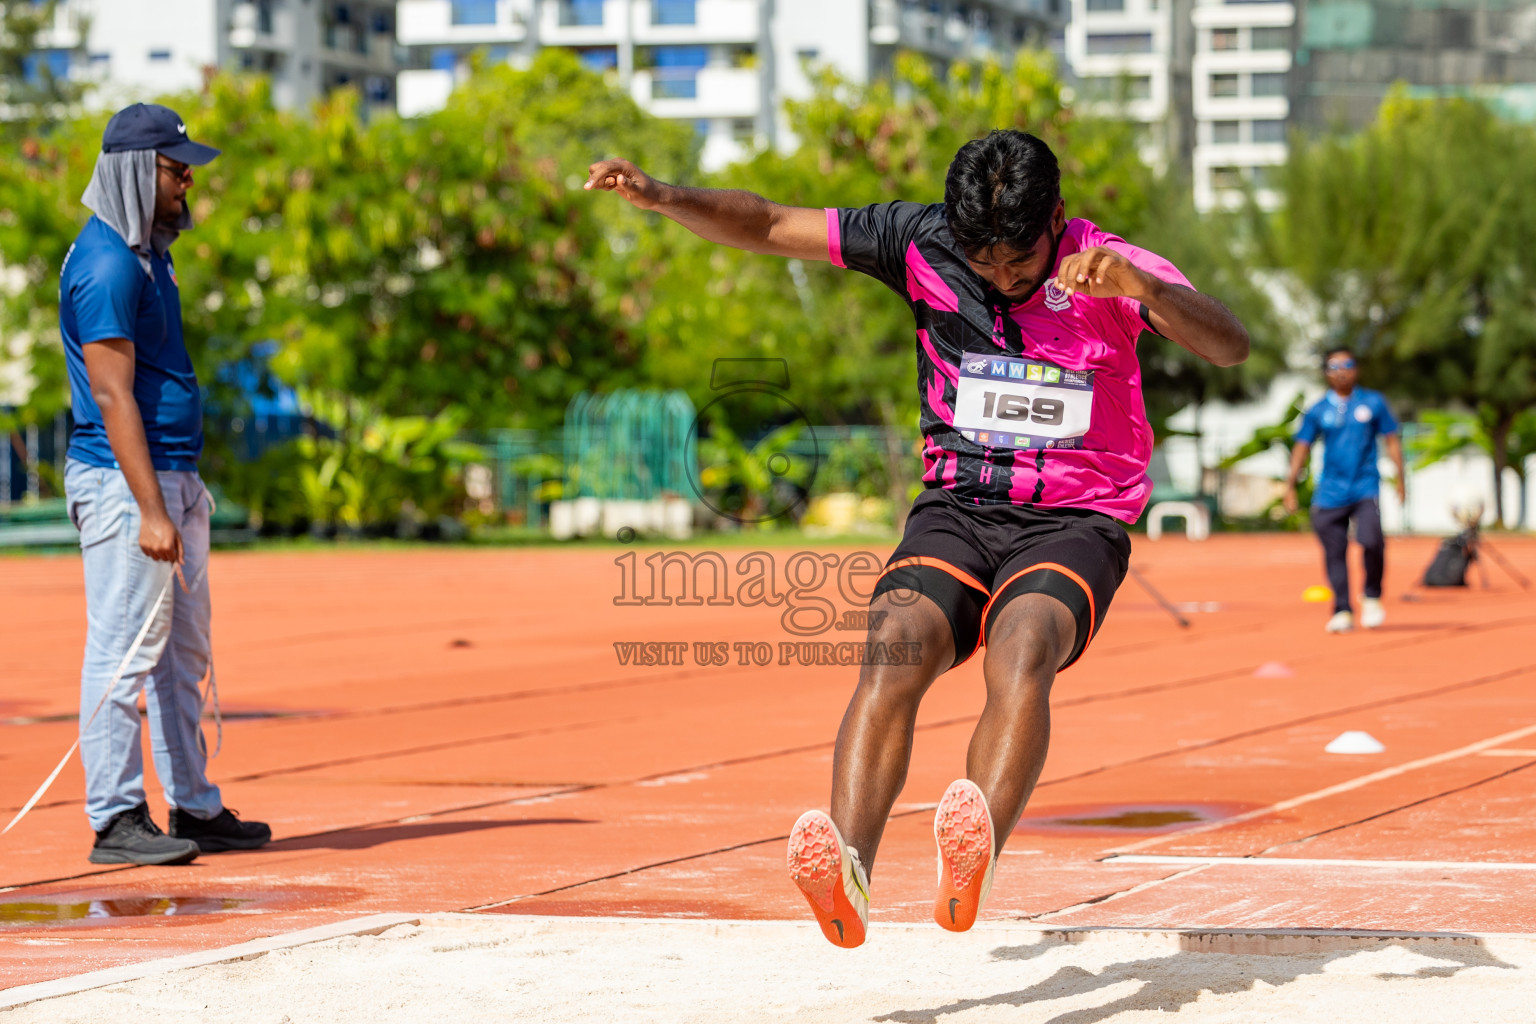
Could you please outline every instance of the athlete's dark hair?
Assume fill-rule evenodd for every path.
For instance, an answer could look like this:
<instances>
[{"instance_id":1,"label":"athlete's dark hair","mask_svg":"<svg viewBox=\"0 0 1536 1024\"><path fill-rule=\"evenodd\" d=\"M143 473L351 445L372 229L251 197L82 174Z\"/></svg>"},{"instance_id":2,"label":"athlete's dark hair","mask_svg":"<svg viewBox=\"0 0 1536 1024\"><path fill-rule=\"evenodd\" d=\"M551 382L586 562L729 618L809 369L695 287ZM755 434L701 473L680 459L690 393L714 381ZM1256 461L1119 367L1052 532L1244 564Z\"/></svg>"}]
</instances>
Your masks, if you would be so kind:
<instances>
[{"instance_id":1,"label":"athlete's dark hair","mask_svg":"<svg viewBox=\"0 0 1536 1024\"><path fill-rule=\"evenodd\" d=\"M1344 355L1358 362L1358 358L1352 349L1346 346L1333 346L1326 350L1323 359L1324 369L1326 370L1328 361L1332 359L1334 355Z\"/></svg>"},{"instance_id":2,"label":"athlete's dark hair","mask_svg":"<svg viewBox=\"0 0 1536 1024\"><path fill-rule=\"evenodd\" d=\"M945 186L946 216L952 235L966 254L975 254L1000 244L1022 251L1031 249L1048 227L1060 196L1060 171L1055 155L1044 141L1024 131L996 130L961 147L948 169Z\"/></svg>"}]
</instances>

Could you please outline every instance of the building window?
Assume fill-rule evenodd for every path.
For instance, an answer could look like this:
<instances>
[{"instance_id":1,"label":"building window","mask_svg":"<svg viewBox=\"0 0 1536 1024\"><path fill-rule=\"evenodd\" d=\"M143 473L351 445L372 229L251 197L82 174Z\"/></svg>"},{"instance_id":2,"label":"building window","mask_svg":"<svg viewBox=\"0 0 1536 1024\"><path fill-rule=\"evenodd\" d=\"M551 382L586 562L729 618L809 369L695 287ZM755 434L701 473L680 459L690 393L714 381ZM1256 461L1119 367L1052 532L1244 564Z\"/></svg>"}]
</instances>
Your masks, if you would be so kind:
<instances>
[{"instance_id":1,"label":"building window","mask_svg":"<svg viewBox=\"0 0 1536 1024\"><path fill-rule=\"evenodd\" d=\"M1271 50L1289 50L1291 46L1291 29L1287 27L1260 26L1251 29L1251 48L1256 51Z\"/></svg>"},{"instance_id":2,"label":"building window","mask_svg":"<svg viewBox=\"0 0 1536 1024\"><path fill-rule=\"evenodd\" d=\"M1150 99L1152 94L1152 81L1150 76L1140 75L1136 76L1094 76L1086 77L1081 80L1082 94L1085 99L1093 101L1107 102Z\"/></svg>"},{"instance_id":3,"label":"building window","mask_svg":"<svg viewBox=\"0 0 1536 1024\"><path fill-rule=\"evenodd\" d=\"M1215 74L1210 77L1209 94L1211 98L1230 98L1238 96L1238 74Z\"/></svg>"},{"instance_id":4,"label":"building window","mask_svg":"<svg viewBox=\"0 0 1536 1024\"><path fill-rule=\"evenodd\" d=\"M1123 12L1125 8L1125 0L1087 0L1087 12Z\"/></svg>"},{"instance_id":5,"label":"building window","mask_svg":"<svg viewBox=\"0 0 1536 1024\"><path fill-rule=\"evenodd\" d=\"M589 70L600 73L617 68L618 56L616 47L591 47L577 49L576 54L581 65Z\"/></svg>"},{"instance_id":6,"label":"building window","mask_svg":"<svg viewBox=\"0 0 1536 1024\"><path fill-rule=\"evenodd\" d=\"M1240 168L1233 166L1219 166L1211 168L1211 187L1216 190L1223 190L1238 189L1242 187L1242 174Z\"/></svg>"},{"instance_id":7,"label":"building window","mask_svg":"<svg viewBox=\"0 0 1536 1024\"><path fill-rule=\"evenodd\" d=\"M1286 139L1286 124L1284 120L1265 119L1252 121L1252 142L1257 143L1284 143Z\"/></svg>"},{"instance_id":8,"label":"building window","mask_svg":"<svg viewBox=\"0 0 1536 1024\"><path fill-rule=\"evenodd\" d=\"M739 144L746 147L755 145L757 133L757 127L755 119L749 118L737 118L732 121L732 137Z\"/></svg>"},{"instance_id":9,"label":"building window","mask_svg":"<svg viewBox=\"0 0 1536 1024\"><path fill-rule=\"evenodd\" d=\"M1239 49L1239 30L1235 28L1217 28L1211 30L1211 50L1216 51L1227 51Z\"/></svg>"},{"instance_id":10,"label":"building window","mask_svg":"<svg viewBox=\"0 0 1536 1024\"><path fill-rule=\"evenodd\" d=\"M1286 92L1286 76L1284 72L1278 73L1254 73L1251 77L1251 95L1257 97L1267 97L1284 96Z\"/></svg>"},{"instance_id":11,"label":"building window","mask_svg":"<svg viewBox=\"0 0 1536 1024\"><path fill-rule=\"evenodd\" d=\"M659 46L651 49L648 56L652 68L652 99L697 99L697 74L708 62L708 48L704 46Z\"/></svg>"},{"instance_id":12,"label":"building window","mask_svg":"<svg viewBox=\"0 0 1536 1024\"><path fill-rule=\"evenodd\" d=\"M496 25L496 0L451 0L451 25Z\"/></svg>"},{"instance_id":13,"label":"building window","mask_svg":"<svg viewBox=\"0 0 1536 1024\"><path fill-rule=\"evenodd\" d=\"M1250 168L1251 180L1254 188L1262 190L1272 190L1278 187L1278 173L1280 169L1277 165L1260 165Z\"/></svg>"},{"instance_id":14,"label":"building window","mask_svg":"<svg viewBox=\"0 0 1536 1024\"><path fill-rule=\"evenodd\" d=\"M167 49L162 49L158 50L150 50L148 53L148 59L152 62L165 62L170 60L172 55L171 51Z\"/></svg>"},{"instance_id":15,"label":"building window","mask_svg":"<svg viewBox=\"0 0 1536 1024\"><path fill-rule=\"evenodd\" d=\"M41 84L45 75L54 80L63 80L69 77L70 63L70 51L62 49L46 49L23 55L21 59L23 80L30 84L36 86ZM92 55L91 59L94 63L99 55Z\"/></svg>"},{"instance_id":16,"label":"building window","mask_svg":"<svg viewBox=\"0 0 1536 1024\"><path fill-rule=\"evenodd\" d=\"M604 0L561 0L559 8L559 21L562 26L596 27L603 25L603 12Z\"/></svg>"},{"instance_id":17,"label":"building window","mask_svg":"<svg viewBox=\"0 0 1536 1024\"><path fill-rule=\"evenodd\" d=\"M653 25L693 25L697 23L695 0L653 0L652 5Z\"/></svg>"},{"instance_id":18,"label":"building window","mask_svg":"<svg viewBox=\"0 0 1536 1024\"><path fill-rule=\"evenodd\" d=\"M1240 142L1240 121L1213 121L1211 125L1211 139L1213 144L1233 144Z\"/></svg>"},{"instance_id":19,"label":"building window","mask_svg":"<svg viewBox=\"0 0 1536 1024\"><path fill-rule=\"evenodd\" d=\"M1115 34L1088 34L1086 52L1091 55L1149 53L1153 52L1153 37L1151 33L1119 33Z\"/></svg>"},{"instance_id":20,"label":"building window","mask_svg":"<svg viewBox=\"0 0 1536 1024\"><path fill-rule=\"evenodd\" d=\"M437 71L454 72L458 63L458 56L455 50L446 47L433 49L430 59L430 69Z\"/></svg>"},{"instance_id":21,"label":"building window","mask_svg":"<svg viewBox=\"0 0 1536 1024\"><path fill-rule=\"evenodd\" d=\"M267 35L273 34L273 5L272 0L259 0L256 4L256 27L258 32Z\"/></svg>"}]
</instances>

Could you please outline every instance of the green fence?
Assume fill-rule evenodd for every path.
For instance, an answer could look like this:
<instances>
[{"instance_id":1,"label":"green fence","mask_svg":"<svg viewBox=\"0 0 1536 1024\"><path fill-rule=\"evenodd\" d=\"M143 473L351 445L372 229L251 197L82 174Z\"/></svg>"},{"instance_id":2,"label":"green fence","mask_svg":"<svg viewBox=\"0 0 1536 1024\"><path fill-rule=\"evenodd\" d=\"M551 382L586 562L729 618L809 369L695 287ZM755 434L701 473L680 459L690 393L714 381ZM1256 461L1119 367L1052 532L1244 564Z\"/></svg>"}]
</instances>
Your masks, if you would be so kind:
<instances>
[{"instance_id":1,"label":"green fence","mask_svg":"<svg viewBox=\"0 0 1536 1024\"><path fill-rule=\"evenodd\" d=\"M603 394L579 393L567 407L563 438L565 470L563 496L624 500L649 500L668 494L691 497L693 471L688 462L694 455L695 408L685 393L677 391L624 390Z\"/></svg>"}]
</instances>

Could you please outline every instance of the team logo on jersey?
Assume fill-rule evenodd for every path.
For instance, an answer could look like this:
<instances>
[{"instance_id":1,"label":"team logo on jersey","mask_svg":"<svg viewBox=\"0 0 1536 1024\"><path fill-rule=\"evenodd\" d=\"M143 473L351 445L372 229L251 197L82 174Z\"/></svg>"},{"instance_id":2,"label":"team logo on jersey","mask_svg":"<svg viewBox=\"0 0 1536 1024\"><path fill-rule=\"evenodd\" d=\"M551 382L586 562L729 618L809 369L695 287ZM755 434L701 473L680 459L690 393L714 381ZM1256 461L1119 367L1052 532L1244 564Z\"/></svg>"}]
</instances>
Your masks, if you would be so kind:
<instances>
[{"instance_id":1,"label":"team logo on jersey","mask_svg":"<svg viewBox=\"0 0 1536 1024\"><path fill-rule=\"evenodd\" d=\"M1053 277L1045 286L1044 305L1054 311L1063 311L1070 307L1072 298L1068 293L1057 284Z\"/></svg>"}]
</instances>

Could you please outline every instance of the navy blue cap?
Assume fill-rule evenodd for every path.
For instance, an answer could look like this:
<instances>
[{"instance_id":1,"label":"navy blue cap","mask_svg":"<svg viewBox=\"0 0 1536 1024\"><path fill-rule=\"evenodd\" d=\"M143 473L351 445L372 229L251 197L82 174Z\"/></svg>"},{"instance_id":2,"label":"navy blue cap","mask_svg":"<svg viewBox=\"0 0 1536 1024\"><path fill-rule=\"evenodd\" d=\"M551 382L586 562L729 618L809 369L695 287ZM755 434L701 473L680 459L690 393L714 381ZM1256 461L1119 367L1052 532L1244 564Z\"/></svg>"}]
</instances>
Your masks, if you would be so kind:
<instances>
[{"instance_id":1,"label":"navy blue cap","mask_svg":"<svg viewBox=\"0 0 1536 1024\"><path fill-rule=\"evenodd\" d=\"M122 109L110 119L103 136L102 152L107 153L150 149L179 162L192 165L204 165L220 154L220 150L192 141L187 137L186 126L178 114L162 105L138 103Z\"/></svg>"}]
</instances>

